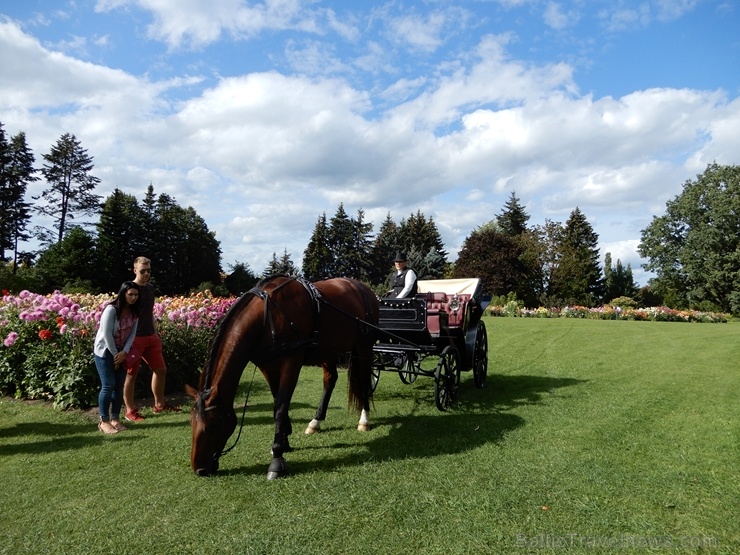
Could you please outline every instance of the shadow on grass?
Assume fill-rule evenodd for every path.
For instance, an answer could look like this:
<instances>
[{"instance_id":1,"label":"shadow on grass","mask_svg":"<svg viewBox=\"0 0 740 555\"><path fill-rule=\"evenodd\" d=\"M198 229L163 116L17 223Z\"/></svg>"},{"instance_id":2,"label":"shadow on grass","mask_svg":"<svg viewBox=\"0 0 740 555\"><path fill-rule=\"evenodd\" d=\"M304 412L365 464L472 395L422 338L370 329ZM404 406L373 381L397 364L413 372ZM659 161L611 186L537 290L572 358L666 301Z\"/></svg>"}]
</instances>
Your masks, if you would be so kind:
<instances>
[{"instance_id":1,"label":"shadow on grass","mask_svg":"<svg viewBox=\"0 0 740 555\"><path fill-rule=\"evenodd\" d=\"M3 443L0 447L0 456L8 456L22 454L45 454L86 448L104 441L115 441L136 442L143 438L141 433L148 429L168 427L172 428L191 427L187 417L180 421L151 421L144 424L136 424L126 423L128 430L118 434L113 437L103 434L96 429L96 420L85 423L64 424L41 422L20 423L14 426L0 429L0 439ZM22 438L21 442L13 443L11 438Z\"/></svg>"},{"instance_id":2,"label":"shadow on grass","mask_svg":"<svg viewBox=\"0 0 740 555\"><path fill-rule=\"evenodd\" d=\"M293 461L289 453L286 458L291 475L320 470L331 471L343 466L356 466L372 460L390 460L416 458L431 458L447 454L459 454L485 445L499 443L507 433L524 425L525 419L508 411L522 405L535 405L543 403L545 395L558 389L579 385L586 380L534 376L498 376L489 380L484 389L474 388L472 379L463 382L457 404L443 414L416 414L418 405L427 402L434 403L433 394L420 394L421 383L410 384L407 390L390 392L385 398L412 398L412 407L407 414L371 419L374 428L391 428L388 433L350 444L345 441L318 445L300 445L299 450L314 449L327 451L323 460ZM267 471L263 459L254 465L220 469L219 475L262 475ZM341 454L339 450L348 448L356 451L350 454ZM357 447L361 444L366 448L358 453ZM331 428L321 434L333 434ZM433 390L433 381L426 385ZM382 403L382 396L374 402Z\"/></svg>"}]
</instances>

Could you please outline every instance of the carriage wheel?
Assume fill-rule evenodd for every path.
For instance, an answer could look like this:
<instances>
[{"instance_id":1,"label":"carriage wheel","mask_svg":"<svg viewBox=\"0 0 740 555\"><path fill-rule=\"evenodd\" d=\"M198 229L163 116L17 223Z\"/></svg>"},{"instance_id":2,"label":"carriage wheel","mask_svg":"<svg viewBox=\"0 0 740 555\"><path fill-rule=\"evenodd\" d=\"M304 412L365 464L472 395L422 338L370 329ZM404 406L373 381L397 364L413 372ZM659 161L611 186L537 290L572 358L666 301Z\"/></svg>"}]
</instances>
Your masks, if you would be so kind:
<instances>
[{"instance_id":1,"label":"carriage wheel","mask_svg":"<svg viewBox=\"0 0 740 555\"><path fill-rule=\"evenodd\" d=\"M473 358L472 363L473 367L474 381L477 388L484 388L487 378L488 356L488 348L487 333L485 325L481 320L477 325L473 354Z\"/></svg>"},{"instance_id":2,"label":"carriage wheel","mask_svg":"<svg viewBox=\"0 0 740 555\"><path fill-rule=\"evenodd\" d=\"M375 392L380 378L380 373L384 367L384 360L383 353L375 352L374 351L371 366L371 395Z\"/></svg>"},{"instance_id":3,"label":"carriage wheel","mask_svg":"<svg viewBox=\"0 0 740 555\"><path fill-rule=\"evenodd\" d=\"M404 354L402 359L403 361L399 367L398 373L401 380L404 384L410 384L416 381L417 375L414 365L414 361L415 359L414 355L410 353Z\"/></svg>"},{"instance_id":4,"label":"carriage wheel","mask_svg":"<svg viewBox=\"0 0 740 555\"><path fill-rule=\"evenodd\" d=\"M458 351L454 346L447 346L441 353L435 375L434 393L436 406L441 411L446 411L456 398L460 380L460 359Z\"/></svg>"}]
</instances>

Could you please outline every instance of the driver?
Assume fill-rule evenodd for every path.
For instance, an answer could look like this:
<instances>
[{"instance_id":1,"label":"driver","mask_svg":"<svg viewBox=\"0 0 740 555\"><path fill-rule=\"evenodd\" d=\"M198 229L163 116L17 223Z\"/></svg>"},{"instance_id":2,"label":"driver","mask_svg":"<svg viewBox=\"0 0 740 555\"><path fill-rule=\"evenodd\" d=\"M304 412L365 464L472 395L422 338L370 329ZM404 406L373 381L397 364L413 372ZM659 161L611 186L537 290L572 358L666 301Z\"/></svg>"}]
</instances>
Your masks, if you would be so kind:
<instances>
[{"instance_id":1,"label":"driver","mask_svg":"<svg viewBox=\"0 0 740 555\"><path fill-rule=\"evenodd\" d=\"M405 253L398 252L394 260L396 274L393 279L392 286L389 297L401 299L401 298L414 297L417 293L418 289L417 284L417 277L415 271L407 266L407 258Z\"/></svg>"}]
</instances>

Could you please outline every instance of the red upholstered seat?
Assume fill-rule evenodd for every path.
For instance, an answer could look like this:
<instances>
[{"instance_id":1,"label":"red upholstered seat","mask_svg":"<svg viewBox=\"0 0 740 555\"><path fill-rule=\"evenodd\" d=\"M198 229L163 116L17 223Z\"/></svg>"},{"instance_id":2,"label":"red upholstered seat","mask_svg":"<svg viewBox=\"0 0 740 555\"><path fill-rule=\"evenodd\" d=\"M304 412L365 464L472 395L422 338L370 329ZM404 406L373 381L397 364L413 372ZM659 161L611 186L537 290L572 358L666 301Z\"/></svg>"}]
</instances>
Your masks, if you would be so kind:
<instances>
[{"instance_id":1,"label":"red upholstered seat","mask_svg":"<svg viewBox=\"0 0 740 555\"><path fill-rule=\"evenodd\" d=\"M447 322L450 327L459 327L464 324L465 312L471 296L467 294L461 294L457 295L458 306L457 311L450 306L455 297L451 297L442 292L429 292L422 295L426 298L427 308L427 326L430 333L434 334L438 334L440 330L440 321L439 314L443 313L447 315Z\"/></svg>"}]
</instances>

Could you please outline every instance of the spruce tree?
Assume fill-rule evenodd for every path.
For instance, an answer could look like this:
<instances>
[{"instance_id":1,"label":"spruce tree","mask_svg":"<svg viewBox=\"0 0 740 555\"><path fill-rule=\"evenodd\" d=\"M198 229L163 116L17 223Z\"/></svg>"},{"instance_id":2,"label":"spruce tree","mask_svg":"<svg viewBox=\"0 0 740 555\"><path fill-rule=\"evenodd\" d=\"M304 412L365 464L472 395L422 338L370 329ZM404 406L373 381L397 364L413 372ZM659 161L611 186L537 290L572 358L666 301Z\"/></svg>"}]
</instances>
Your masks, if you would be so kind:
<instances>
[{"instance_id":1,"label":"spruce tree","mask_svg":"<svg viewBox=\"0 0 740 555\"><path fill-rule=\"evenodd\" d=\"M326 214L324 211L319 218L304 253L302 269L304 277L310 281L317 281L329 278L331 275L333 260L329 244L329 230L326 218Z\"/></svg>"},{"instance_id":2,"label":"spruce tree","mask_svg":"<svg viewBox=\"0 0 740 555\"><path fill-rule=\"evenodd\" d=\"M12 193L11 202L12 202L10 218L12 229L13 273L16 273L18 264L19 254L29 254L27 253L19 253L19 242L31 240L32 235L27 231L31 216L31 204L25 201L27 185L40 179L35 175L37 171L34 167L35 158L26 141L25 132L20 132L11 139L11 162L10 181Z\"/></svg>"},{"instance_id":3,"label":"spruce tree","mask_svg":"<svg viewBox=\"0 0 740 555\"><path fill-rule=\"evenodd\" d=\"M35 174L37 170L33 166L35 159L33 154L26 142L25 133L19 132L8 142L6 138L2 123L0 123L0 260L5 260L8 252L12 253L13 273L17 271L19 251L19 242L29 240L31 236L27 229L31 216L31 205L25 201L25 197L28 184L38 180Z\"/></svg>"},{"instance_id":4,"label":"spruce tree","mask_svg":"<svg viewBox=\"0 0 740 555\"><path fill-rule=\"evenodd\" d=\"M11 218L14 194L11 181L11 154L10 145L6 137L4 127L0 121L0 261L5 261L5 251L11 249L13 244L12 239L12 222Z\"/></svg>"},{"instance_id":5,"label":"spruce tree","mask_svg":"<svg viewBox=\"0 0 740 555\"><path fill-rule=\"evenodd\" d=\"M390 276L394 273L393 262L396 252L404 250L400 243L400 233L398 225L394 222L389 212L381 225L372 245L371 252L371 268L369 278L371 283L374 285L386 284Z\"/></svg>"},{"instance_id":6,"label":"spruce tree","mask_svg":"<svg viewBox=\"0 0 740 555\"><path fill-rule=\"evenodd\" d=\"M333 218L331 219L329 233L329 246L333 256L332 277L354 277L353 273L356 265L353 259L354 255L353 251L355 243L354 237L355 233L353 221L349 218L341 202Z\"/></svg>"},{"instance_id":7,"label":"spruce tree","mask_svg":"<svg viewBox=\"0 0 740 555\"><path fill-rule=\"evenodd\" d=\"M589 306L594 306L603 298L603 284L599 262L598 237L582 212L577 206L566 222L560 241L557 247L559 259L553 278L554 293L565 303Z\"/></svg>"},{"instance_id":8,"label":"spruce tree","mask_svg":"<svg viewBox=\"0 0 740 555\"><path fill-rule=\"evenodd\" d=\"M505 204L502 213L496 217L496 221L501 232L509 236L521 236L527 229L527 222L530 217L525 211L519 200L516 196L514 191L512 191L508 201Z\"/></svg>"}]
</instances>

